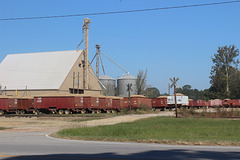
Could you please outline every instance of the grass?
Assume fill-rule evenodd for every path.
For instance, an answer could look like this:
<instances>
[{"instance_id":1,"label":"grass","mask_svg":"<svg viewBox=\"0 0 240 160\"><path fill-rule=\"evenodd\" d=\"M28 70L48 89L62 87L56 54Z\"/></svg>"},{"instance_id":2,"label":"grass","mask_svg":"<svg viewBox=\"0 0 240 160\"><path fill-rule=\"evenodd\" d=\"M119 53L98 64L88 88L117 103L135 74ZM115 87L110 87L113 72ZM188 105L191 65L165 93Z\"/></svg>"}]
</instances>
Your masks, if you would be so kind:
<instances>
[{"instance_id":1,"label":"grass","mask_svg":"<svg viewBox=\"0 0 240 160\"><path fill-rule=\"evenodd\" d=\"M140 142L164 143L169 144L189 144L202 145L200 144L209 145L240 145L240 129L239 120L230 120L212 119L208 119L178 118L178 119L170 117L157 117L153 118L145 119L127 123L122 123L115 125L105 126L89 127L69 129L65 129L58 132L54 135L57 137L73 139L90 140L98 140L117 141Z\"/></svg>"},{"instance_id":2,"label":"grass","mask_svg":"<svg viewBox=\"0 0 240 160\"><path fill-rule=\"evenodd\" d=\"M0 130L5 130L10 128L3 127L0 127Z\"/></svg>"},{"instance_id":3,"label":"grass","mask_svg":"<svg viewBox=\"0 0 240 160\"><path fill-rule=\"evenodd\" d=\"M209 118L240 118L240 112L238 108L224 108L218 107L216 108L211 108L212 112L208 112L206 108L202 108L204 109L201 111L199 111L193 108L188 109L184 108L181 108L178 113L180 117L191 117L198 118L202 117Z\"/></svg>"}]
</instances>

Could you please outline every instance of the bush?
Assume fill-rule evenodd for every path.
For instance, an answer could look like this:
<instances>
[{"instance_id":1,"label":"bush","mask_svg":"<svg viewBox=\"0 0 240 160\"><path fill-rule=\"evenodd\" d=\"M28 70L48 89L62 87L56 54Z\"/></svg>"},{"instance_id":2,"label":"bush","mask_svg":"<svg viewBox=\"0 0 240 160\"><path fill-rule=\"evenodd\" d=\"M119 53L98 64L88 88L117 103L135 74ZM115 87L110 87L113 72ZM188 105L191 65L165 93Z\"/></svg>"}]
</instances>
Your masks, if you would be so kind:
<instances>
[{"instance_id":1,"label":"bush","mask_svg":"<svg viewBox=\"0 0 240 160\"><path fill-rule=\"evenodd\" d=\"M191 107L189 111L189 114L194 115L195 113L195 111L193 107Z\"/></svg>"},{"instance_id":2,"label":"bush","mask_svg":"<svg viewBox=\"0 0 240 160\"><path fill-rule=\"evenodd\" d=\"M139 106L139 110L144 111L148 111L149 109L149 107L148 106L144 104L140 104Z\"/></svg>"},{"instance_id":3,"label":"bush","mask_svg":"<svg viewBox=\"0 0 240 160\"><path fill-rule=\"evenodd\" d=\"M129 110L128 108L123 108L123 110L122 108L120 112L126 114L130 111Z\"/></svg>"}]
</instances>

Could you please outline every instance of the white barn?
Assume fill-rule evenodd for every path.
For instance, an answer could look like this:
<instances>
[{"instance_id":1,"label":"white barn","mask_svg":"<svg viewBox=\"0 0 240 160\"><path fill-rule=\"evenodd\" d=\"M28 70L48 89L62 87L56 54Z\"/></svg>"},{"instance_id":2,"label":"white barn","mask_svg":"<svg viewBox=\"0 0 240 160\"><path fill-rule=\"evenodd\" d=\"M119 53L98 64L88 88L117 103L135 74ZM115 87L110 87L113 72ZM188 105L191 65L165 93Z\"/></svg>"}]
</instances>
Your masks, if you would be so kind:
<instances>
[{"instance_id":1,"label":"white barn","mask_svg":"<svg viewBox=\"0 0 240 160\"><path fill-rule=\"evenodd\" d=\"M89 67L89 72L88 83L87 89L84 89L83 83L84 79L83 74L83 61L82 59L84 51L82 50L72 50L68 51L44 52L34 53L12 54L7 55L4 60L0 64L0 76L1 94L4 95L15 96L13 95L24 96L31 96L43 94L56 93L75 93L82 94L99 95L102 90L98 81L90 64Z\"/></svg>"}]
</instances>

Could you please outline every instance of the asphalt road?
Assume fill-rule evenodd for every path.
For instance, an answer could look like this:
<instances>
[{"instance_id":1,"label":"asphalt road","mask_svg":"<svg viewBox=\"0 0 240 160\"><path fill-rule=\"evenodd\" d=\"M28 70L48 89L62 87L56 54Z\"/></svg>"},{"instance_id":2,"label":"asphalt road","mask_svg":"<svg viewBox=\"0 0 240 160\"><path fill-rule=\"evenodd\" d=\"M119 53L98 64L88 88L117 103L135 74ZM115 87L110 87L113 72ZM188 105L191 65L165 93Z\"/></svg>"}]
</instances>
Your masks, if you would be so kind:
<instances>
[{"instance_id":1,"label":"asphalt road","mask_svg":"<svg viewBox=\"0 0 240 160\"><path fill-rule=\"evenodd\" d=\"M99 142L85 141L67 140L57 139L46 136L47 132L0 132L0 159L13 160L47 160L51 159L60 160L64 159L77 160L121 160L121 159L138 160L170 159L178 160L187 159L217 159L224 160L228 159L239 160L240 158L240 147L230 147L208 146L186 146L170 145L152 144L132 143L110 142Z\"/></svg>"}]
</instances>

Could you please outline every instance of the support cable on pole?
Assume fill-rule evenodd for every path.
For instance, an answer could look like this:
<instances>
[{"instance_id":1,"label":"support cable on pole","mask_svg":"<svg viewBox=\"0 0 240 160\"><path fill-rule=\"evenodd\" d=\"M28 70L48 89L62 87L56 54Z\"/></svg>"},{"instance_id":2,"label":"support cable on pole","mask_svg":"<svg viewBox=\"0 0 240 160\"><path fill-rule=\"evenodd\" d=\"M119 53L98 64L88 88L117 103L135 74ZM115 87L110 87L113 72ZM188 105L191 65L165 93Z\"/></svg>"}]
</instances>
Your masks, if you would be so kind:
<instances>
[{"instance_id":1,"label":"support cable on pole","mask_svg":"<svg viewBox=\"0 0 240 160\"><path fill-rule=\"evenodd\" d=\"M105 75L105 69L104 68L102 59L100 54L99 53L100 60L101 62L104 75Z\"/></svg>"},{"instance_id":2,"label":"support cable on pole","mask_svg":"<svg viewBox=\"0 0 240 160\"><path fill-rule=\"evenodd\" d=\"M103 83L96 77L96 75L89 70L89 71L94 77L101 85L105 90L107 90Z\"/></svg>"},{"instance_id":3,"label":"support cable on pole","mask_svg":"<svg viewBox=\"0 0 240 160\"><path fill-rule=\"evenodd\" d=\"M130 73L128 72L115 62L105 54L101 51L99 52L101 53L110 60L116 65L120 68L125 72L128 74Z\"/></svg>"},{"instance_id":4,"label":"support cable on pole","mask_svg":"<svg viewBox=\"0 0 240 160\"><path fill-rule=\"evenodd\" d=\"M79 48L84 39L84 29L82 29L82 39L78 46L77 47L77 51L79 51Z\"/></svg>"}]
</instances>

